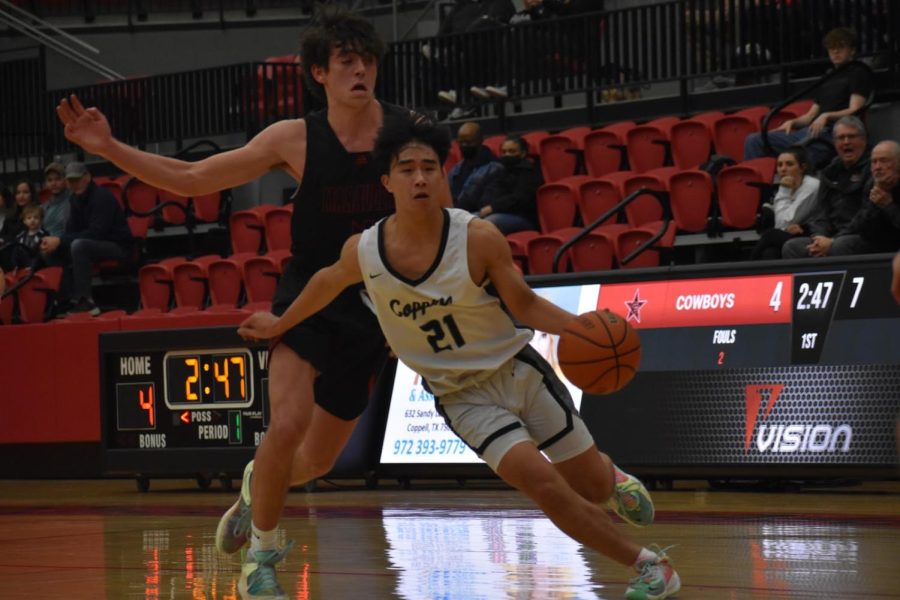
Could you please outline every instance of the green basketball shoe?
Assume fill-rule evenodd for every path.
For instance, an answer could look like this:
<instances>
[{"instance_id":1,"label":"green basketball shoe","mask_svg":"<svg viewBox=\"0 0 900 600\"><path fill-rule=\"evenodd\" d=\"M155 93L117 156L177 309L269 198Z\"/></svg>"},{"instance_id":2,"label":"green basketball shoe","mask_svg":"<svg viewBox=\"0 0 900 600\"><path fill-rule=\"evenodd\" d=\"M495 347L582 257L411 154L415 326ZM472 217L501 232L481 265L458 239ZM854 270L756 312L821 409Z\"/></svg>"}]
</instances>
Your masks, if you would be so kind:
<instances>
[{"instance_id":1,"label":"green basketball shoe","mask_svg":"<svg viewBox=\"0 0 900 600\"><path fill-rule=\"evenodd\" d=\"M637 478L622 471L614 466L616 481L614 494L607 503L623 520L635 526L642 527L649 525L653 522L655 513L654 504L646 488Z\"/></svg>"},{"instance_id":2,"label":"green basketball shoe","mask_svg":"<svg viewBox=\"0 0 900 600\"><path fill-rule=\"evenodd\" d=\"M681 586L680 578L671 565L665 551L654 545L649 548L658 555L656 560L644 561L638 565L639 575L631 580L629 586L626 590L625 595L626 600L661 600L674 595L680 590Z\"/></svg>"},{"instance_id":3,"label":"green basketball shoe","mask_svg":"<svg viewBox=\"0 0 900 600\"><path fill-rule=\"evenodd\" d=\"M242 599L247 600L287 600L287 596L276 578L275 565L282 560L293 546L292 540L282 550L267 550L247 551L244 557L238 589Z\"/></svg>"}]
</instances>

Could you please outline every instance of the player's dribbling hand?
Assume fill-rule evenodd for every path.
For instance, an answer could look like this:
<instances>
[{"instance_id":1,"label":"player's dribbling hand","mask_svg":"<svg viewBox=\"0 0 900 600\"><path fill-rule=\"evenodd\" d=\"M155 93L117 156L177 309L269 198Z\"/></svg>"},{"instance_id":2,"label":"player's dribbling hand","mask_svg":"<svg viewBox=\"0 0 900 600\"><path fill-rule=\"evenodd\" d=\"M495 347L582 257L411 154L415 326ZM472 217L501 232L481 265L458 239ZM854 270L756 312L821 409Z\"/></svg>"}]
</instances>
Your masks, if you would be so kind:
<instances>
[{"instance_id":1,"label":"player's dribbling hand","mask_svg":"<svg viewBox=\"0 0 900 600\"><path fill-rule=\"evenodd\" d=\"M241 338L248 341L257 341L270 339L280 334L277 328L279 318L270 312L256 312L242 322L239 326L238 333Z\"/></svg>"},{"instance_id":2,"label":"player's dribbling hand","mask_svg":"<svg viewBox=\"0 0 900 600\"><path fill-rule=\"evenodd\" d=\"M57 113L64 126L65 137L70 141L80 146L84 149L94 154L102 155L102 150L108 146L112 137L110 126L105 116L97 109L93 107L85 109L78 98L73 94L70 98L61 100L57 108Z\"/></svg>"}]
</instances>

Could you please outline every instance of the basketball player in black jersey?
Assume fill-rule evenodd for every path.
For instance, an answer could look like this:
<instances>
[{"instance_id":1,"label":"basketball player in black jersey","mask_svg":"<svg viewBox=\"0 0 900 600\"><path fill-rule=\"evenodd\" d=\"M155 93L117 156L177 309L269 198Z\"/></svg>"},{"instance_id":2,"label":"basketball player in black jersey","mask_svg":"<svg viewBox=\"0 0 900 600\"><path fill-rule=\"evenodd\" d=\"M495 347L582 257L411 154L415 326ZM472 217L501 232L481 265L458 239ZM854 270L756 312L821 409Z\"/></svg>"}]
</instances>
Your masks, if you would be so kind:
<instances>
[{"instance_id":1,"label":"basketball player in black jersey","mask_svg":"<svg viewBox=\"0 0 900 600\"><path fill-rule=\"evenodd\" d=\"M306 31L301 50L307 78L312 87L323 91L328 108L305 118L274 123L240 148L192 163L139 151L114 138L107 120L97 108L85 109L74 95L56 108L68 139L91 153L102 156L126 172L150 184L189 197L238 186L280 167L299 181L292 222L292 259L282 276L273 304L273 312L282 313L316 271L336 261L344 241L393 211L392 198L378 181L383 169L372 162L371 149L385 115L405 111L379 102L373 97L379 61L385 49L370 22L350 14L324 16L318 26ZM244 598L282 598L285 594L275 578L274 566L286 552L275 547L276 530L289 486L301 484L330 472L367 403L369 378L381 364L385 351L383 338L373 314L362 306L357 290L349 289L322 313L291 330L272 346L269 361L269 398L273 415L267 433L245 473L240 498L223 516L216 534L217 548L233 554L251 540L238 586Z\"/></svg>"}]
</instances>

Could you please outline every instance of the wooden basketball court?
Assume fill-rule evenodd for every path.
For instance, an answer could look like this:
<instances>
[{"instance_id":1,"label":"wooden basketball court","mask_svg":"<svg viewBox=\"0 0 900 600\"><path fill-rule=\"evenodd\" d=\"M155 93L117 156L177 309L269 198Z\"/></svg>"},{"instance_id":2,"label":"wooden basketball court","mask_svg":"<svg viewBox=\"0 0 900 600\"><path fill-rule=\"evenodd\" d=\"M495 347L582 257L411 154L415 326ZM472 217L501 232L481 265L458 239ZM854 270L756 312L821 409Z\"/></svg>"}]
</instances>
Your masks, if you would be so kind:
<instances>
[{"instance_id":1,"label":"wooden basketball court","mask_svg":"<svg viewBox=\"0 0 900 600\"><path fill-rule=\"evenodd\" d=\"M284 522L284 538L296 542L279 575L290 598L335 600L355 598L425 600L622 598L629 571L580 546L555 529L525 498L493 481L475 481L462 488L451 482L414 482L410 490L386 482L373 491L356 482L322 483L315 493L291 492ZM138 493L132 480L94 481L0 481L0 598L133 599L236 599L240 558L217 555L213 537L219 514L233 502L236 494L216 487L203 491L191 480L155 480L150 493ZM622 525L638 542L668 546L684 584L678 598L727 599L900 598L895 569L900 542L900 485L894 482L787 492L716 491L703 482L677 482L674 491L656 491L657 523L643 531Z\"/></svg>"}]
</instances>

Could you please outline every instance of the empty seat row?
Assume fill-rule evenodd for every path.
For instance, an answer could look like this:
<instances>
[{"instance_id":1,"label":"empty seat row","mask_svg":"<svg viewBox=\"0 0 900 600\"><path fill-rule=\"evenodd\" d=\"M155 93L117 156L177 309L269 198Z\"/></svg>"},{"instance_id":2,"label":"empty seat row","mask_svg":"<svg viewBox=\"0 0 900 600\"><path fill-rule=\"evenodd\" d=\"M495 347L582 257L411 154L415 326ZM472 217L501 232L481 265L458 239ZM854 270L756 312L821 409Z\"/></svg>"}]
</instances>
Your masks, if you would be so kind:
<instances>
[{"instance_id":1,"label":"empty seat row","mask_svg":"<svg viewBox=\"0 0 900 600\"><path fill-rule=\"evenodd\" d=\"M139 316L147 312L170 313L176 314L206 310L230 310L240 307L246 310L268 310L284 265L290 258L290 251L282 250L263 255L247 253L239 254L224 258L214 255L205 256L190 260L180 257L171 258L140 268L138 282L141 308L135 314Z\"/></svg>"},{"instance_id":2,"label":"empty seat row","mask_svg":"<svg viewBox=\"0 0 900 600\"><path fill-rule=\"evenodd\" d=\"M62 275L62 267L49 267L36 272L26 269L4 273L6 292L0 303L0 323L7 325L14 323L43 323L47 318L59 291Z\"/></svg>"},{"instance_id":3,"label":"empty seat row","mask_svg":"<svg viewBox=\"0 0 900 600\"><path fill-rule=\"evenodd\" d=\"M759 130L770 108L763 106L754 106L730 114L714 111L703 113L684 119L668 116L640 124L629 121L619 122L597 129L577 127L554 134L543 131L534 131L522 136L529 144L529 153L539 163L545 182L553 182L580 173L598 177L621 171L641 173L666 166L674 166L683 170L697 168L707 162L713 154L729 157L736 162L744 161L744 142L747 136ZM772 116L768 124L769 129L776 128L788 120L806 113L813 101L805 100L791 104ZM500 146L507 136L497 135L485 139L484 144L499 156ZM461 159L455 143L447 163L448 168Z\"/></svg>"},{"instance_id":4,"label":"empty seat row","mask_svg":"<svg viewBox=\"0 0 900 600\"><path fill-rule=\"evenodd\" d=\"M277 206L273 204L263 204L252 208L234 212L229 218L229 232L232 250L233 254L248 253L256 253L290 250L291 244L291 221L293 210L293 204L282 206Z\"/></svg>"},{"instance_id":5,"label":"empty seat row","mask_svg":"<svg viewBox=\"0 0 900 600\"><path fill-rule=\"evenodd\" d=\"M188 198L153 186L128 175L114 177L94 177L95 183L107 189L114 195L128 215L132 218L141 220L141 226L145 231L155 224L166 225L192 225L196 223L213 223L220 222L228 212L228 203L223 201L224 197L222 191Z\"/></svg>"}]
</instances>

